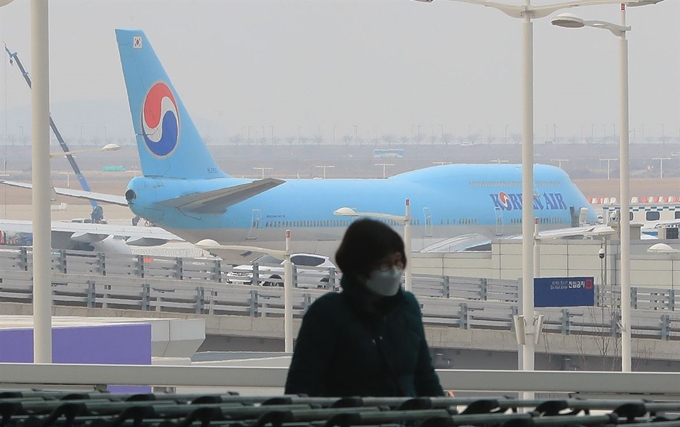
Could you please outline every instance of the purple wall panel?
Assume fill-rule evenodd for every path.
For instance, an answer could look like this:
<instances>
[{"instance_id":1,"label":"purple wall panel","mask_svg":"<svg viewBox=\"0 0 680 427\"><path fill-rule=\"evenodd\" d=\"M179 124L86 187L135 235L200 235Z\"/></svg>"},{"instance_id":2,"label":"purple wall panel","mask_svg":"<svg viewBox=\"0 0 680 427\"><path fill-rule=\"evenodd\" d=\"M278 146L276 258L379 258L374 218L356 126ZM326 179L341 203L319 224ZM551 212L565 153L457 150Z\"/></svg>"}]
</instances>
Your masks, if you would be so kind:
<instances>
[{"instance_id":1,"label":"purple wall panel","mask_svg":"<svg viewBox=\"0 0 680 427\"><path fill-rule=\"evenodd\" d=\"M151 365L151 324L136 323L136 324L57 327L53 328L53 363L110 364L128 364ZM0 362L32 363L33 359L33 329L0 329ZM111 391L140 392L149 392L149 387L138 387L128 388L111 387Z\"/></svg>"}]
</instances>

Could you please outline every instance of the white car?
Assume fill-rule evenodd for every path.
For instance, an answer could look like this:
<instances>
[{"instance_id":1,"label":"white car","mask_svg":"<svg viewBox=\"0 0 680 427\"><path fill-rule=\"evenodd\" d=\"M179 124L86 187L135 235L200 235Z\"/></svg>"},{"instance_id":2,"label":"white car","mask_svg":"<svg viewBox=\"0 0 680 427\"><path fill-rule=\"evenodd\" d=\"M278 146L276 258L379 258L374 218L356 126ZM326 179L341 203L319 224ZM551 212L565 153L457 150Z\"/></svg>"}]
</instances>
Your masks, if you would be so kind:
<instances>
[{"instance_id":1,"label":"white car","mask_svg":"<svg viewBox=\"0 0 680 427\"><path fill-rule=\"evenodd\" d=\"M283 286L284 268L284 261L270 255L264 255L252 262L254 263L235 266L227 275L227 282L236 284L249 285L253 283L253 276L254 264L258 265L258 284L265 286ZM324 288L328 287L330 276L335 273L336 267L328 257L315 254L307 254L302 253L291 255L291 261L296 268L297 274L297 287L301 287Z\"/></svg>"}]
</instances>

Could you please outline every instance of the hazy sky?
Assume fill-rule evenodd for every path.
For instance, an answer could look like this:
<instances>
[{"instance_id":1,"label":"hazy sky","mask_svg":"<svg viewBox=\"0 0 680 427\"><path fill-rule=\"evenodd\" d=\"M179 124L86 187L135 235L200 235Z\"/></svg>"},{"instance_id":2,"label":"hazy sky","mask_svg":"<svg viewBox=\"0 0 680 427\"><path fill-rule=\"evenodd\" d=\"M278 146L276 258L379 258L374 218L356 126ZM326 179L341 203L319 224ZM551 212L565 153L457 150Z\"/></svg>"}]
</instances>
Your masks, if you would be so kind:
<instances>
[{"instance_id":1,"label":"hazy sky","mask_svg":"<svg viewBox=\"0 0 680 427\"><path fill-rule=\"evenodd\" d=\"M405 0L313 0L305 1L51 0L50 5L51 95L53 115L66 124L63 134L91 133L105 126L110 134L132 134L114 28L143 28L202 133L213 136L240 133L249 126L253 136L273 125L277 136L301 133L307 135L321 133L329 141L335 125L337 136L353 133L357 124L361 138L388 133L411 135L412 131L447 133L464 136L469 132L503 136L507 124L509 133L521 133L521 21L493 9L444 0L428 4ZM574 30L552 27L549 17L534 21L535 133L541 137L557 123L557 136L612 133L618 120L618 40L610 32L589 28ZM678 135L680 131L680 8L677 0L666 0L656 5L629 9L631 127L638 136ZM8 66L6 55L2 67L0 109L11 112L0 117L2 133L18 133L19 124L28 126L18 114L27 112L30 96L17 70ZM0 10L0 36L30 67L29 0L17 0ZM569 10L584 18L620 22L618 4ZM84 109L101 114L78 117Z\"/></svg>"}]
</instances>

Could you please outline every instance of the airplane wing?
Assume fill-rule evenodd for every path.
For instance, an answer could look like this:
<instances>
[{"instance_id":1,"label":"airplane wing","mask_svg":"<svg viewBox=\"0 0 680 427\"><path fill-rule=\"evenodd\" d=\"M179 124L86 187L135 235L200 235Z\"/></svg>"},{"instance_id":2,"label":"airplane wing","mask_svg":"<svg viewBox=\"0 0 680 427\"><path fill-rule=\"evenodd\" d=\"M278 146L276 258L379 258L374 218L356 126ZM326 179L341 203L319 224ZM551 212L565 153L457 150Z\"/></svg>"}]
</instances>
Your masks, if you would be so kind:
<instances>
[{"instance_id":1,"label":"airplane wing","mask_svg":"<svg viewBox=\"0 0 680 427\"><path fill-rule=\"evenodd\" d=\"M420 249L416 250L416 252L424 253L445 252L461 252L474 250L478 250L492 243L489 237L474 233L475 234L466 234L444 239L437 239L434 241L428 242L427 245Z\"/></svg>"},{"instance_id":2,"label":"airplane wing","mask_svg":"<svg viewBox=\"0 0 680 427\"><path fill-rule=\"evenodd\" d=\"M600 224L596 225L592 225L543 231L538 234L538 240L546 240L558 238L579 237L600 237L617 233L612 227Z\"/></svg>"},{"instance_id":3,"label":"airplane wing","mask_svg":"<svg viewBox=\"0 0 680 427\"><path fill-rule=\"evenodd\" d=\"M59 195L69 196L71 197L89 200L94 200L100 202L114 204L124 206L128 206L128 203L124 196L119 196L102 193L97 193L85 191L53 187L54 192ZM32 184L13 181L0 180L0 183L10 186L21 188L32 189Z\"/></svg>"},{"instance_id":4,"label":"airplane wing","mask_svg":"<svg viewBox=\"0 0 680 427\"><path fill-rule=\"evenodd\" d=\"M175 198L160 202L157 204L164 206L177 208L184 211L213 214L225 212L228 207L266 191L279 185L286 181L272 178L267 178L249 183L205 192L196 193Z\"/></svg>"},{"instance_id":5,"label":"airplane wing","mask_svg":"<svg viewBox=\"0 0 680 427\"><path fill-rule=\"evenodd\" d=\"M91 243L103 240L109 236L116 236L124 238L129 246L154 246L163 244L172 241L184 241L181 238L161 228L157 227L128 226L108 224L78 223L53 221L51 224L52 233L58 233L70 235L70 239L77 242ZM32 233L33 230L31 221L18 220L10 220L0 219L0 230L4 231L15 232Z\"/></svg>"},{"instance_id":6,"label":"airplane wing","mask_svg":"<svg viewBox=\"0 0 680 427\"><path fill-rule=\"evenodd\" d=\"M597 224L595 225L591 225L575 227L547 230L539 232L537 240L546 240L564 238L575 238L579 237L584 238L595 238L610 235L616 233L616 230L609 226L601 224ZM522 235L520 234L509 237L509 239L522 239Z\"/></svg>"}]
</instances>

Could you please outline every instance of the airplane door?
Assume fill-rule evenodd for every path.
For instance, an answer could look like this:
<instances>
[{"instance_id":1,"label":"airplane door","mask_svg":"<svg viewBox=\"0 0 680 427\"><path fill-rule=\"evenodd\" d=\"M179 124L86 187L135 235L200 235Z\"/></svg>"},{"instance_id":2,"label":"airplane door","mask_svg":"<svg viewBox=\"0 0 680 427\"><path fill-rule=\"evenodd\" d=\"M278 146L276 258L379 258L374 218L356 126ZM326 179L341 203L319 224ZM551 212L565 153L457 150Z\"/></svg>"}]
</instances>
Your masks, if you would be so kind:
<instances>
[{"instance_id":1,"label":"airplane door","mask_svg":"<svg viewBox=\"0 0 680 427\"><path fill-rule=\"evenodd\" d=\"M251 227L246 238L248 240L257 240L259 235L261 219L261 209L253 209L252 212Z\"/></svg>"},{"instance_id":2,"label":"airplane door","mask_svg":"<svg viewBox=\"0 0 680 427\"><path fill-rule=\"evenodd\" d=\"M571 222L570 226L573 227L577 227L579 224L579 218L578 213L573 205L569 207Z\"/></svg>"},{"instance_id":3,"label":"airplane door","mask_svg":"<svg viewBox=\"0 0 680 427\"><path fill-rule=\"evenodd\" d=\"M423 209L425 220L425 237L432 237L433 235L433 228L432 217L430 209L428 207L424 207Z\"/></svg>"},{"instance_id":4,"label":"airplane door","mask_svg":"<svg viewBox=\"0 0 680 427\"><path fill-rule=\"evenodd\" d=\"M496 236L501 236L504 234L503 225L503 219L502 212L500 208L495 208L496 225L496 229L495 232Z\"/></svg>"}]
</instances>

